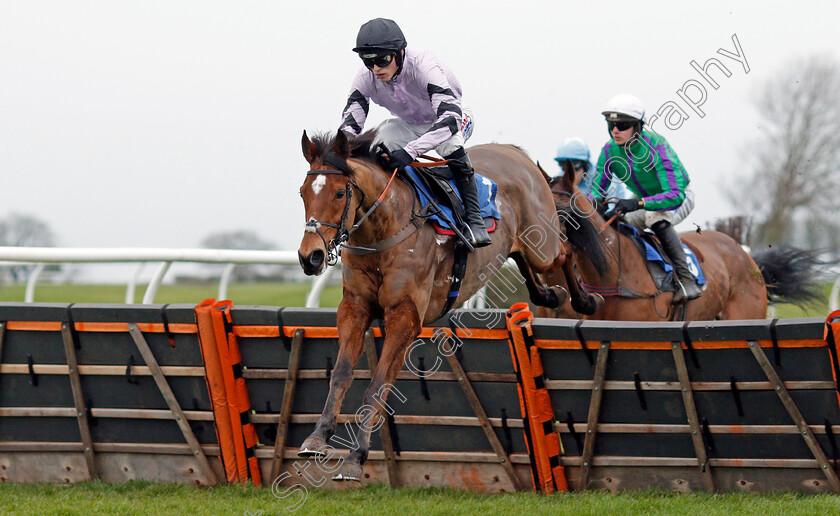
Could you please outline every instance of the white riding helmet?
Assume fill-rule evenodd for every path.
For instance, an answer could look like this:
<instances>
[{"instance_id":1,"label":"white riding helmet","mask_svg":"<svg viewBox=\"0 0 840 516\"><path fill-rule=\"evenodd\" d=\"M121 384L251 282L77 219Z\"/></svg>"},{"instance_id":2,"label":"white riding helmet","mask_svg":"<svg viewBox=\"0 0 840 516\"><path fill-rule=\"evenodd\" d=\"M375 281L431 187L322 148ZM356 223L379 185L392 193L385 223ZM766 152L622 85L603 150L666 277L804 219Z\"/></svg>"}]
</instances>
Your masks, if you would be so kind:
<instances>
[{"instance_id":1,"label":"white riding helmet","mask_svg":"<svg viewBox=\"0 0 840 516\"><path fill-rule=\"evenodd\" d=\"M610 99L607 104L606 108L602 113L607 121L612 121L632 119L644 122L645 112L644 106L638 98L629 94L619 94Z\"/></svg>"}]
</instances>

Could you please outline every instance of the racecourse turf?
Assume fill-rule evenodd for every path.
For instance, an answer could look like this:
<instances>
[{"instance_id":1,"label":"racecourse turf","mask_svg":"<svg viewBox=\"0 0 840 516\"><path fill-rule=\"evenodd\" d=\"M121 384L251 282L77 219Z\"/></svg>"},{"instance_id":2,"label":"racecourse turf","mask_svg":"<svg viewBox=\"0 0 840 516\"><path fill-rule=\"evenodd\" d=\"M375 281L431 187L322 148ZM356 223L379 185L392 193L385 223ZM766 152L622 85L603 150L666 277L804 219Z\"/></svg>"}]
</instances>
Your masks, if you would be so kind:
<instances>
[{"instance_id":1,"label":"racecourse turf","mask_svg":"<svg viewBox=\"0 0 840 516\"><path fill-rule=\"evenodd\" d=\"M761 494L739 493L716 494L704 493L683 494L651 490L613 494L602 492L567 493L544 496L528 493L486 494L444 489L390 489L382 485L339 491L309 489L305 499L300 495L283 499L274 496L271 490L253 487L225 486L213 488L136 481L124 484L115 484L93 481L70 486L42 484L0 484L0 514L75 515L104 514L137 515L245 515L262 516L288 514L303 515L317 514L340 515L516 515L636 515L661 514L711 516L716 515L807 515L840 513L840 495L811 495L788 493ZM288 511L294 503L300 503L296 510Z\"/></svg>"}]
</instances>

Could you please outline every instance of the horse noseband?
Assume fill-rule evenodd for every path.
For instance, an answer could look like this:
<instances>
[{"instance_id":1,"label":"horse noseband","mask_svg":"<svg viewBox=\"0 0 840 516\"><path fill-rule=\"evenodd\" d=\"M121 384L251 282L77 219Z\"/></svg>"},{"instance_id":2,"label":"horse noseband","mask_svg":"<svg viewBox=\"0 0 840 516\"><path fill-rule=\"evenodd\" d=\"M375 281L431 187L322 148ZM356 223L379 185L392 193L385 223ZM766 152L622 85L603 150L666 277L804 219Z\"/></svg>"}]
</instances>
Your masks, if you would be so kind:
<instances>
[{"instance_id":1,"label":"horse noseband","mask_svg":"<svg viewBox=\"0 0 840 516\"><path fill-rule=\"evenodd\" d=\"M306 222L305 227L305 232L312 233L318 233L322 223L312 218Z\"/></svg>"}]
</instances>

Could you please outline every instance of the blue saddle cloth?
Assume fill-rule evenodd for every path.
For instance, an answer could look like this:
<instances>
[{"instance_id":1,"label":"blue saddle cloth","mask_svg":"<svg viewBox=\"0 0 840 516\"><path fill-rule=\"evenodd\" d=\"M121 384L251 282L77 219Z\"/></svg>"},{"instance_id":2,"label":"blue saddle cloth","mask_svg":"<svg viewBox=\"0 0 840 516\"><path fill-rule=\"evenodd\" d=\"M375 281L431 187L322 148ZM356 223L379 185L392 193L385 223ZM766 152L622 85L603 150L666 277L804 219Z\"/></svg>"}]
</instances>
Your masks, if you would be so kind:
<instances>
[{"instance_id":1,"label":"blue saddle cloth","mask_svg":"<svg viewBox=\"0 0 840 516\"><path fill-rule=\"evenodd\" d=\"M646 239L641 236L636 228L622 223L623 230L643 246L645 250L645 257L648 262L652 262L662 269L666 273L670 274L673 270L672 265L662 256L658 250L649 243ZM686 255L689 269L694 277L699 286L705 285L706 281L698 259L691 249L684 243L682 245Z\"/></svg>"},{"instance_id":2,"label":"blue saddle cloth","mask_svg":"<svg viewBox=\"0 0 840 516\"><path fill-rule=\"evenodd\" d=\"M500 221L501 217L496 206L496 202L497 184L490 179L476 172L475 177L478 192L481 214L483 218L492 218ZM405 169L419 187L418 193L420 201L421 208L429 204L429 199L433 197L422 180L419 177L417 171L408 165ZM449 223L438 215L433 215L429 218L434 221L437 229L450 230L452 229ZM448 220L453 220L453 214L451 208L442 204L436 197L435 199L443 213ZM458 194L460 199L460 191L459 193L452 179L449 183ZM495 228L495 223L492 228L488 228L488 232Z\"/></svg>"}]
</instances>

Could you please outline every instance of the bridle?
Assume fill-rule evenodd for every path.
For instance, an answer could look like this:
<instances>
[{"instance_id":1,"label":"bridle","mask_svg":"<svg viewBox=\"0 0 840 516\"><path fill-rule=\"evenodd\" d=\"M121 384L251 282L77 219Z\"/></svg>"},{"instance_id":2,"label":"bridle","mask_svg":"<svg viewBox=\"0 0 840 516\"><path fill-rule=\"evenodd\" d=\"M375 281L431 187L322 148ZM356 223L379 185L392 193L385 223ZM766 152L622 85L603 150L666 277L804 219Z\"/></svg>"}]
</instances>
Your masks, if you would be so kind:
<instances>
[{"instance_id":1,"label":"bridle","mask_svg":"<svg viewBox=\"0 0 840 516\"><path fill-rule=\"evenodd\" d=\"M316 233L321 239L324 244L327 255L326 265L331 266L337 263L341 247L362 252L375 252L376 249L367 247L353 246L347 243L350 237L379 205L386 195L397 172L396 168L387 185L380 196L359 220L352 227L347 228L346 220L350 209L353 188L357 189L361 195L360 206L367 197L363 190L349 177L345 186L345 204L341 218L337 224L326 222L311 218L305 223L305 231ZM306 175L335 174L348 175L341 170L325 169L307 171ZM337 230L336 236L328 241L321 231L321 226L331 227Z\"/></svg>"},{"instance_id":2,"label":"bridle","mask_svg":"<svg viewBox=\"0 0 840 516\"><path fill-rule=\"evenodd\" d=\"M566 196L570 198L574 195L570 192L563 190L557 190L551 189L552 194L556 194Z\"/></svg>"},{"instance_id":3,"label":"bridle","mask_svg":"<svg viewBox=\"0 0 840 516\"><path fill-rule=\"evenodd\" d=\"M573 197L573 193L563 190L555 190L554 187L562 178L562 176L558 176L553 178L549 181L549 185L553 194L557 194L565 196L571 198Z\"/></svg>"},{"instance_id":4,"label":"bridle","mask_svg":"<svg viewBox=\"0 0 840 516\"><path fill-rule=\"evenodd\" d=\"M327 255L327 264L331 266L336 264L339 255L338 248L348 240L351 232L346 228L346 220L349 210L352 198L353 187L359 190L362 197L360 202L364 200L366 196L354 181L348 179L345 188L345 204L341 218L338 224L326 222L311 218L305 223L305 232L314 232L320 237L324 244ZM335 174L345 175L342 171L336 170L309 170L306 175ZM320 229L323 225L337 230L336 236L328 241Z\"/></svg>"}]
</instances>

